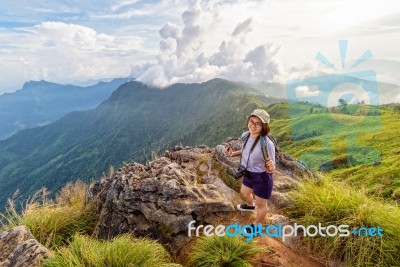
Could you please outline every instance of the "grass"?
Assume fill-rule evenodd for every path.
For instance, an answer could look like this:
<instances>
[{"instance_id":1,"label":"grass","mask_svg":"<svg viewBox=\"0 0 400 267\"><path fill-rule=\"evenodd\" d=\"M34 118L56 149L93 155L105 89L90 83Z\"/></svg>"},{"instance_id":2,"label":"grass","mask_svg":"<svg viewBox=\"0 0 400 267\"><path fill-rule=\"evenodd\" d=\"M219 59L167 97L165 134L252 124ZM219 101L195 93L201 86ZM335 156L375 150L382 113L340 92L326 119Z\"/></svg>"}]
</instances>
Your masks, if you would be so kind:
<instances>
[{"instance_id":1,"label":"grass","mask_svg":"<svg viewBox=\"0 0 400 267\"><path fill-rule=\"evenodd\" d=\"M75 184L68 183L59 193L55 201L47 199L47 194L45 189L38 191L26 205L25 209L20 213L18 213L12 200L9 200L9 204L6 213L1 215L4 221L3 228L9 229L21 225L27 226L31 231L34 237L42 244L49 248L55 248L65 244L77 233L88 234L92 233L98 218L98 215L95 210L95 201L88 202L88 186L78 180Z\"/></svg>"},{"instance_id":2,"label":"grass","mask_svg":"<svg viewBox=\"0 0 400 267\"><path fill-rule=\"evenodd\" d=\"M398 204L388 203L381 199L367 196L363 190L356 190L344 183L336 182L328 178L317 183L309 181L301 185L296 191L292 192L290 196L293 204L289 209L289 215L303 225L317 225L321 223L326 226L329 225L349 225L349 230L358 229L361 227L381 227L383 230L383 237L362 236L360 237L354 236L350 231L350 235L346 237L314 237L304 238L310 251L320 251L325 260L332 258L344 259L349 266L400 266L400 241L399 237L400 229L400 210Z\"/></svg>"},{"instance_id":3,"label":"grass","mask_svg":"<svg viewBox=\"0 0 400 267\"><path fill-rule=\"evenodd\" d=\"M258 253L264 252L266 250L256 246L256 241L246 242L244 238L236 237L238 236L232 237L226 235L221 237L215 235L211 237L202 237L197 240L189 256L189 266L194 267L223 267L228 266L245 267L249 267L253 266L255 257Z\"/></svg>"},{"instance_id":4,"label":"grass","mask_svg":"<svg viewBox=\"0 0 400 267\"><path fill-rule=\"evenodd\" d=\"M119 236L110 241L104 241L95 239L90 237L77 234L69 246L61 248L48 259L43 262L43 267L84 267L88 266L95 267L151 267L155 266L166 267L180 266L182 265L172 263L170 254L157 242L149 239L145 239L135 238L127 234Z\"/></svg>"},{"instance_id":5,"label":"grass","mask_svg":"<svg viewBox=\"0 0 400 267\"><path fill-rule=\"evenodd\" d=\"M400 139L398 135L399 121L399 114L394 113L390 107L380 107L381 116L369 116L353 125L348 125L344 122L350 122L361 117L343 114L334 114L340 120L335 122L329 113L313 114L303 114L290 120L275 120L272 125L273 133L278 139L280 147L286 152L303 161L310 167L317 169L324 163L331 163L333 168L325 171L329 176L338 181L346 181L356 188L366 187L367 194L386 198L398 199L396 192L400 189L400 171L397 164L400 160ZM354 150L347 150L353 146Z\"/></svg>"}]
</instances>

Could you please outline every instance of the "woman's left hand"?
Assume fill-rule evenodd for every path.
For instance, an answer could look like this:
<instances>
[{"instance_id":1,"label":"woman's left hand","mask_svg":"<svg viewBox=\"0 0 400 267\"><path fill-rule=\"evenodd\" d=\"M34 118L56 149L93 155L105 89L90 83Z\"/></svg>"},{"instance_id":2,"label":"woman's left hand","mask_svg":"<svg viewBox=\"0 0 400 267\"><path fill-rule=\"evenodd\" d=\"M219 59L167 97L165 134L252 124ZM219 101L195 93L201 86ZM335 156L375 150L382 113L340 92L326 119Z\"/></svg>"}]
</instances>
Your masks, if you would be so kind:
<instances>
[{"instance_id":1,"label":"woman's left hand","mask_svg":"<svg viewBox=\"0 0 400 267\"><path fill-rule=\"evenodd\" d=\"M265 163L265 165L267 172L272 172L274 171L276 167L275 164L272 159L268 157Z\"/></svg>"}]
</instances>

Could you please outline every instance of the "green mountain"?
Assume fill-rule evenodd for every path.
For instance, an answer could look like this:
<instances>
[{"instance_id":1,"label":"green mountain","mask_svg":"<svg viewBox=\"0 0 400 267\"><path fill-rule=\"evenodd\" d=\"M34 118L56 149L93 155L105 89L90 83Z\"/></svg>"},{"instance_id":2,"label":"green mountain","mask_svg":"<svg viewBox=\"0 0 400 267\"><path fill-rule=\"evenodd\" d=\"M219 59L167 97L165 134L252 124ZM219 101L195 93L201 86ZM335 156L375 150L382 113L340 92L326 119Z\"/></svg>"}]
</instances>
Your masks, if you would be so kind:
<instances>
[{"instance_id":1,"label":"green mountain","mask_svg":"<svg viewBox=\"0 0 400 267\"><path fill-rule=\"evenodd\" d=\"M2 118L0 122L0 139L5 139L14 134L24 129L36 127L48 124L62 117L72 111L77 111L88 110L94 108L109 97L120 85L128 81L128 78L120 78L107 82L100 82L94 85L85 87L69 85L64 85L43 81L31 81L24 84L23 88L12 93L7 93L0 95L0 117Z\"/></svg>"},{"instance_id":2,"label":"green mountain","mask_svg":"<svg viewBox=\"0 0 400 267\"><path fill-rule=\"evenodd\" d=\"M151 158L151 154L177 144L192 145L206 144L212 147L226 140L227 136L239 136L245 127L246 116L256 107L264 107L279 100L259 96L260 92L248 86L219 79L215 79L201 84L176 84L162 90L148 87L138 82L125 83L98 107L89 111L73 112L49 125L22 131L6 140L0 142L0 204L4 205L6 199L18 189L23 198L44 186L54 192L62 187L66 182L80 179L85 181L98 177L109 169L110 165L117 167L122 165L123 161L133 161L143 162Z\"/></svg>"}]
</instances>

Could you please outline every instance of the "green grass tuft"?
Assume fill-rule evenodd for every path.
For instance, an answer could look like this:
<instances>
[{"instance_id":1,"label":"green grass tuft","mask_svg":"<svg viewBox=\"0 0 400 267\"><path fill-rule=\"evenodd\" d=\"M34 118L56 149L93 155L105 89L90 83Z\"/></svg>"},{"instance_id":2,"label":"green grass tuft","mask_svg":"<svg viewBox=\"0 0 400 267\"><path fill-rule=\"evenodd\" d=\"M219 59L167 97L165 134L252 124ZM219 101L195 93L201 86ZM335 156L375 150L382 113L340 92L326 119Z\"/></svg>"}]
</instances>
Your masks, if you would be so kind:
<instances>
[{"instance_id":1,"label":"green grass tuft","mask_svg":"<svg viewBox=\"0 0 400 267\"><path fill-rule=\"evenodd\" d=\"M178 264L171 263L171 257L167 251L157 242L149 239L135 238L127 234L119 236L110 241L103 241L77 234L74 238L70 246L61 248L48 259L43 262L43 267L74 267L78 266L105 267L128 267L132 266L139 267L148 267L159 266L163 267L182 266Z\"/></svg>"},{"instance_id":2,"label":"green grass tuft","mask_svg":"<svg viewBox=\"0 0 400 267\"><path fill-rule=\"evenodd\" d=\"M189 256L189 266L194 267L206 267L210 266L215 267L231 266L242 267L249 267L253 266L255 256L259 253L266 251L260 247L257 247L255 241L250 242L246 242L245 239L236 236L234 237L225 236L219 237L220 236L202 237L198 239Z\"/></svg>"},{"instance_id":3,"label":"green grass tuft","mask_svg":"<svg viewBox=\"0 0 400 267\"><path fill-rule=\"evenodd\" d=\"M9 229L21 225L27 226L31 231L34 237L42 244L51 249L66 244L75 233L91 234L98 219L98 215L95 210L95 201L88 202L88 186L79 181L74 184L69 183L62 189L57 197L55 202L46 198L45 190L38 191L37 196L42 197L39 199L34 197L32 201L28 203L22 213L18 213L12 201L9 201L9 205L5 214L0 214L5 222L2 228Z\"/></svg>"},{"instance_id":4,"label":"green grass tuft","mask_svg":"<svg viewBox=\"0 0 400 267\"><path fill-rule=\"evenodd\" d=\"M349 230L358 229L361 227L381 227L383 230L383 237L376 237L368 236L358 237L351 234L347 237L310 237L305 239L311 251L320 251L326 259L333 258L343 259L347 262L348 266L400 266L400 241L399 237L400 229L400 210L397 204L387 203L380 199L367 196L363 190L356 190L343 183L336 182L326 179L317 183L309 181L299 186L298 190L292 192L290 196L294 204L290 208L289 215L300 223L306 226L312 224L317 226L319 222L325 226L330 225L349 225Z\"/></svg>"}]
</instances>

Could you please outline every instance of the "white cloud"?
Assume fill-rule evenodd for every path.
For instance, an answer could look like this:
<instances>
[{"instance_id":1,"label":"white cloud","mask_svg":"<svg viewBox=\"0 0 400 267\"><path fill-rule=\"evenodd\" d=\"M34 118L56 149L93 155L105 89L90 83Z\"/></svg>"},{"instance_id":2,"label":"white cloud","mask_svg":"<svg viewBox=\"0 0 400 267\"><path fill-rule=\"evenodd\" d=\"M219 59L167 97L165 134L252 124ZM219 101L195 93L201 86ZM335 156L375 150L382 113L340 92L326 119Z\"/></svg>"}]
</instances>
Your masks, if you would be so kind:
<instances>
[{"instance_id":1,"label":"white cloud","mask_svg":"<svg viewBox=\"0 0 400 267\"><path fill-rule=\"evenodd\" d=\"M41 79L63 83L108 77L120 77L129 75L131 63L135 61L137 55L142 46L142 40L135 36L117 37L97 32L90 28L77 25L58 22L44 22L39 25L27 28L22 31L14 32L12 40L7 40L8 33L4 35L0 33L0 40L2 44L2 60L0 64L0 72L10 74L0 76L0 84L10 84L16 86L18 82L20 87L24 81ZM4 91L10 88L0 88Z\"/></svg>"},{"instance_id":2,"label":"white cloud","mask_svg":"<svg viewBox=\"0 0 400 267\"><path fill-rule=\"evenodd\" d=\"M227 40L219 39L221 43L217 51L213 52L205 48L203 44L213 38L213 29L216 25L215 21L205 21L212 17L218 19L220 10L213 14L210 9L203 10L199 0L191 2L188 9L182 13L183 28L171 23L165 24L159 31L161 37L160 46L160 51L157 57L157 63L147 69L134 67L132 71L132 76L137 78L137 80L157 87L164 87L177 82L202 82L217 77L238 81L248 82L269 81L273 80L280 75L280 67L276 58L279 50L279 45L270 42L248 45L246 41L246 36L251 30L252 19L248 18L242 22L238 21L232 29L232 34L226 36Z\"/></svg>"}]
</instances>

